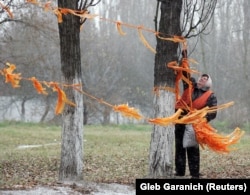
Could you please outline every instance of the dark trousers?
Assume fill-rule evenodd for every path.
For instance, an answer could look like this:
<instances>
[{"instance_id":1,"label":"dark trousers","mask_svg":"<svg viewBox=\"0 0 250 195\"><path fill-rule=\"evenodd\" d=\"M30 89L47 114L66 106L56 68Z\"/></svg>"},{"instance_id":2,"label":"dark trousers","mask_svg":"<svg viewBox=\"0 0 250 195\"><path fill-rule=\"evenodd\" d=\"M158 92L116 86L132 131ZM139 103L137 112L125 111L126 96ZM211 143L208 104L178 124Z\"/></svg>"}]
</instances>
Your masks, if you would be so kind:
<instances>
[{"instance_id":1,"label":"dark trousers","mask_svg":"<svg viewBox=\"0 0 250 195\"><path fill-rule=\"evenodd\" d=\"M199 147L195 147L183 148L183 139L185 128L185 124L176 124L175 127L175 164L176 174L180 176L184 176L185 175L186 165L186 156L187 154L188 163L190 174L193 177L199 177L200 161L200 154Z\"/></svg>"}]
</instances>

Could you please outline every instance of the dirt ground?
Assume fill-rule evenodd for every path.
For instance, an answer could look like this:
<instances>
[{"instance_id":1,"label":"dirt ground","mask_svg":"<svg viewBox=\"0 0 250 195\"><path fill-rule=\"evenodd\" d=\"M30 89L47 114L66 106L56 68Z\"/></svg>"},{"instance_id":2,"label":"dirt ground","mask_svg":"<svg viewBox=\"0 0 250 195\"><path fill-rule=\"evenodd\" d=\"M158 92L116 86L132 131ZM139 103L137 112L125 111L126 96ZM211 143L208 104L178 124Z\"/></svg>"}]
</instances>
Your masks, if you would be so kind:
<instances>
[{"instance_id":1,"label":"dirt ground","mask_svg":"<svg viewBox=\"0 0 250 195\"><path fill-rule=\"evenodd\" d=\"M4 191L0 191L0 195L45 195L43 194L50 195L79 195L83 194L98 195L134 195L135 193L135 188L132 186L122 185L118 184L90 183L66 183L62 185L52 186L38 186L35 188L23 190Z\"/></svg>"}]
</instances>

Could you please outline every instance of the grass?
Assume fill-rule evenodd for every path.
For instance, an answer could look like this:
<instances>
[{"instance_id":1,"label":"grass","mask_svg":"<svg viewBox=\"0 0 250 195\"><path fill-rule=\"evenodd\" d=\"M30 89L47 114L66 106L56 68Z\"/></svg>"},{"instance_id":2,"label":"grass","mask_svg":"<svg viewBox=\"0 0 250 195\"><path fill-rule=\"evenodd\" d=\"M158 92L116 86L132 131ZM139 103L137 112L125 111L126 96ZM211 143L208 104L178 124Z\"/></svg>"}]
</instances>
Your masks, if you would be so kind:
<instances>
[{"instance_id":1,"label":"grass","mask_svg":"<svg viewBox=\"0 0 250 195\"><path fill-rule=\"evenodd\" d=\"M60 161L61 128L57 126L52 126L28 123L9 123L0 123L0 188L4 189L11 188L24 188L38 184L45 185L53 185L58 180L58 172ZM85 180L97 182L114 183L133 184L136 178L142 178L147 175L148 167L148 157L152 126L150 125L114 125L106 126L92 125L90 126L84 126L84 169L83 174ZM236 146L240 149L227 154L219 154L206 149L201 151L201 169L207 178L250 178L250 154L249 150L250 146L250 136L247 132L238 145ZM22 145L42 145L41 147L37 147L22 149L17 148Z\"/></svg>"}]
</instances>

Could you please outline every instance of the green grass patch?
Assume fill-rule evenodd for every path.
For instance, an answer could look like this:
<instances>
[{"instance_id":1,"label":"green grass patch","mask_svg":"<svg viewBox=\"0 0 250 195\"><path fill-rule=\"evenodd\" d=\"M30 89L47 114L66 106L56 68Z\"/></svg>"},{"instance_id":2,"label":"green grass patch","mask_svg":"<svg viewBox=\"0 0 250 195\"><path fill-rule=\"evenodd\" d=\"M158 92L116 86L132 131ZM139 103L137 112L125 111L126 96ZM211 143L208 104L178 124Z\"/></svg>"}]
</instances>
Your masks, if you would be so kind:
<instances>
[{"instance_id":1,"label":"green grass patch","mask_svg":"<svg viewBox=\"0 0 250 195\"><path fill-rule=\"evenodd\" d=\"M40 184L48 185L57 182L60 162L61 138L61 127L42 124L7 122L0 124L0 188L5 189L17 186L20 188ZM142 178L147 175L148 167L148 159L151 135L152 125L140 125L130 124L128 125L114 125L106 126L94 125L84 126L84 167L83 175L85 180L96 182L132 184L136 178ZM249 151L250 145L250 137L247 131L236 147L239 149L228 154L219 154L207 149L201 150L201 171L208 178L250 178L250 155ZM34 147L25 148L28 145ZM189 174L188 167L186 173Z\"/></svg>"}]
</instances>

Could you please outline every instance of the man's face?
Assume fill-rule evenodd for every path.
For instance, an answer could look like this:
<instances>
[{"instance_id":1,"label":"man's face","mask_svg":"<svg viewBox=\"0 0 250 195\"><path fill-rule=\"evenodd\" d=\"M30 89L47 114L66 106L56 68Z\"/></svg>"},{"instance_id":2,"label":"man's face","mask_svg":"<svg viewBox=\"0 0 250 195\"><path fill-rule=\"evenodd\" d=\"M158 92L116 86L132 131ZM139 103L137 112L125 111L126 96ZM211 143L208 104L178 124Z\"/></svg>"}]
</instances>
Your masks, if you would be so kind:
<instances>
[{"instance_id":1,"label":"man's face","mask_svg":"<svg viewBox=\"0 0 250 195\"><path fill-rule=\"evenodd\" d=\"M208 77L207 76L204 76L200 77L197 83L197 87L200 88L205 87L206 83L208 79Z\"/></svg>"}]
</instances>

